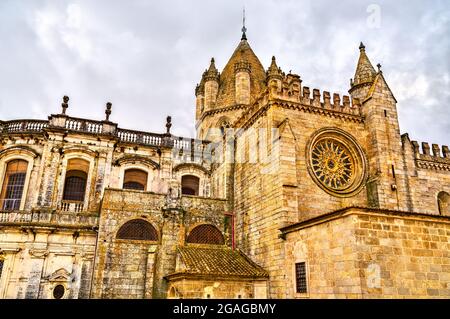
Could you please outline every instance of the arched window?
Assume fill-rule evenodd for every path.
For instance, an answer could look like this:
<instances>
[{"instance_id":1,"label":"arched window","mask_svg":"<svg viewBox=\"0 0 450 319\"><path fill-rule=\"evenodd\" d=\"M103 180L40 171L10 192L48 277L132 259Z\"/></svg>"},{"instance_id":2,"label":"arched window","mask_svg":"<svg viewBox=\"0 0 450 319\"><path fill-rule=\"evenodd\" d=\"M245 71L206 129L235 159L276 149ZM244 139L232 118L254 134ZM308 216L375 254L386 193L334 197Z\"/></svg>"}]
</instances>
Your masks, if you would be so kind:
<instances>
[{"instance_id":1,"label":"arched window","mask_svg":"<svg viewBox=\"0 0 450 319\"><path fill-rule=\"evenodd\" d=\"M139 169L127 169L124 174L124 178L123 189L129 189L140 190L145 191L146 189L148 173L144 171Z\"/></svg>"},{"instance_id":2,"label":"arched window","mask_svg":"<svg viewBox=\"0 0 450 319\"><path fill-rule=\"evenodd\" d=\"M449 193L442 191L440 192L439 192L437 197L439 213L441 215L450 216L450 197Z\"/></svg>"},{"instance_id":3,"label":"arched window","mask_svg":"<svg viewBox=\"0 0 450 319\"><path fill-rule=\"evenodd\" d=\"M64 185L63 200L70 201L75 201L80 202L84 201L86 188L87 180L89 169L89 162L85 160L81 159L70 159L68 162Z\"/></svg>"},{"instance_id":4,"label":"arched window","mask_svg":"<svg viewBox=\"0 0 450 319\"><path fill-rule=\"evenodd\" d=\"M23 193L28 165L28 162L24 160L11 160L7 165L4 179L1 194L1 208L4 210L19 210Z\"/></svg>"},{"instance_id":5,"label":"arched window","mask_svg":"<svg viewBox=\"0 0 450 319\"><path fill-rule=\"evenodd\" d=\"M182 194L187 195L199 195L199 178L195 176L191 175L184 175L181 180Z\"/></svg>"},{"instance_id":6,"label":"arched window","mask_svg":"<svg viewBox=\"0 0 450 319\"><path fill-rule=\"evenodd\" d=\"M189 234L187 239L187 243L205 244L209 244L224 245L224 238L222 234L219 229L212 225L204 224L205 225L200 225L194 228Z\"/></svg>"},{"instance_id":7,"label":"arched window","mask_svg":"<svg viewBox=\"0 0 450 319\"><path fill-rule=\"evenodd\" d=\"M148 222L144 220L140 219L135 219L125 223L121 227L117 233L116 238L119 239L138 240L142 240L157 241L158 237L156 229Z\"/></svg>"}]
</instances>

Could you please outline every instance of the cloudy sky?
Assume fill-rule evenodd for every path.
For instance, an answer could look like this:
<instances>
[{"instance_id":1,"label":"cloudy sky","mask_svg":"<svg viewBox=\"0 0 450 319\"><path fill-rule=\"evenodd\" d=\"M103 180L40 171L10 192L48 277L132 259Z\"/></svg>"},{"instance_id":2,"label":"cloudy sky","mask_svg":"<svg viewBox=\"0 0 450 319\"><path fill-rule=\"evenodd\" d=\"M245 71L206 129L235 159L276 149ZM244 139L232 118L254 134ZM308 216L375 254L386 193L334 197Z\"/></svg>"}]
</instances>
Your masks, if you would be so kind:
<instances>
[{"instance_id":1,"label":"cloudy sky","mask_svg":"<svg viewBox=\"0 0 450 319\"><path fill-rule=\"evenodd\" d=\"M163 132L166 114L173 117L173 134L194 137L194 89L211 57L215 57L218 68L222 69L240 40L242 8L245 4L249 42L263 64L267 69L273 54L284 71L300 74L305 86L346 94L357 63L359 42L363 40L368 55L374 65L380 62L386 78L398 101L401 132L409 132L411 139L450 145L450 1L415 1L408 0L386 1L263 1L259 0L219 1L181 0L177 1L123 0L70 1L0 0L0 119L32 118L45 119L52 113L59 113L62 95L70 95L69 115L83 118L104 119L104 104L109 100L114 104L111 119L124 128Z\"/></svg>"}]
</instances>

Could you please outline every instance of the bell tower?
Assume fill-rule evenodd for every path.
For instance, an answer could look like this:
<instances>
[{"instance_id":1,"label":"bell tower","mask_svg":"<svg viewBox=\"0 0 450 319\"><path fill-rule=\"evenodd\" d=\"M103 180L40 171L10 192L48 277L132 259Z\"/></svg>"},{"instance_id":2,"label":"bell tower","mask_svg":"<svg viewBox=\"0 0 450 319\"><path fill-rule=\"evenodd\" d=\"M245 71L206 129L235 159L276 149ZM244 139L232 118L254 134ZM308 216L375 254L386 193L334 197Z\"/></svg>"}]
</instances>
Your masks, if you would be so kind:
<instances>
[{"instance_id":1,"label":"bell tower","mask_svg":"<svg viewBox=\"0 0 450 319\"><path fill-rule=\"evenodd\" d=\"M256 99L266 89L266 73L264 68L247 41L247 30L245 26L245 13L244 15L241 40L227 63L220 74L217 69L213 58L209 67L203 74L200 82L196 88L196 123L197 137L200 139L207 139L213 141L219 140L224 133L224 127L230 127L233 123Z\"/></svg>"}]
</instances>

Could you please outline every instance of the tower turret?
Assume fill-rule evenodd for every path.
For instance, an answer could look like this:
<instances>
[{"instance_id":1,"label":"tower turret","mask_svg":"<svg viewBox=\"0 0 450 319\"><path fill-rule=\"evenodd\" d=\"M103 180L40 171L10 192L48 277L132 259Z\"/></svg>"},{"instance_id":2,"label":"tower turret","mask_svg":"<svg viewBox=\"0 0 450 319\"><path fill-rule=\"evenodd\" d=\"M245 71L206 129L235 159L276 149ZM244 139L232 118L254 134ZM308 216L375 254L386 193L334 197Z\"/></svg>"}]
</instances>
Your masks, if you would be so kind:
<instances>
[{"instance_id":1,"label":"tower turret","mask_svg":"<svg viewBox=\"0 0 450 319\"><path fill-rule=\"evenodd\" d=\"M250 104L250 82L251 64L244 60L242 60L234 64L235 76L235 90L236 104Z\"/></svg>"},{"instance_id":2,"label":"tower turret","mask_svg":"<svg viewBox=\"0 0 450 319\"><path fill-rule=\"evenodd\" d=\"M283 73L280 67L277 67L275 55L274 57L273 55L271 64L268 69L266 73L267 75L267 82L270 92L273 93L281 92L282 87Z\"/></svg>"},{"instance_id":3,"label":"tower turret","mask_svg":"<svg viewBox=\"0 0 450 319\"><path fill-rule=\"evenodd\" d=\"M200 118L204 110L204 103L205 91L204 74L199 85L198 83L195 89L196 101L196 120L197 122Z\"/></svg>"},{"instance_id":4,"label":"tower turret","mask_svg":"<svg viewBox=\"0 0 450 319\"><path fill-rule=\"evenodd\" d=\"M354 78L350 80L350 88L349 92L353 99L358 99L362 102L368 95L369 89L373 82L377 73L371 63L365 51L365 46L361 41L359 48L360 54L357 66L355 73Z\"/></svg>"},{"instance_id":5,"label":"tower turret","mask_svg":"<svg viewBox=\"0 0 450 319\"><path fill-rule=\"evenodd\" d=\"M219 86L219 79L220 75L216 67L214 58L212 58L209 68L206 72L203 77L204 83L204 107L205 111L214 108L216 102Z\"/></svg>"}]
</instances>

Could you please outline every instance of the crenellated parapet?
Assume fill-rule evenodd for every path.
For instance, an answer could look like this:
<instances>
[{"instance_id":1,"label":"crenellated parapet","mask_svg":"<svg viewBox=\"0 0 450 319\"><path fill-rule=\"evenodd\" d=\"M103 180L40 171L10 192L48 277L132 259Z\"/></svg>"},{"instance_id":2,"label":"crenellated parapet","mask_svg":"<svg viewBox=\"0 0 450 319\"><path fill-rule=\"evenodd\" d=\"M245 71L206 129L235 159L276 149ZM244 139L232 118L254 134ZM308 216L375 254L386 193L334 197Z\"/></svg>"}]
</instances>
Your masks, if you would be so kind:
<instances>
[{"instance_id":1,"label":"crenellated parapet","mask_svg":"<svg viewBox=\"0 0 450 319\"><path fill-rule=\"evenodd\" d=\"M411 144L416 164L417 167L427 169L450 171L450 151L448 146L444 145L440 148L438 144L430 144L426 142L422 142L420 146L417 141L411 141Z\"/></svg>"},{"instance_id":2,"label":"crenellated parapet","mask_svg":"<svg viewBox=\"0 0 450 319\"><path fill-rule=\"evenodd\" d=\"M324 90L322 94L319 89L313 89L311 94L309 87L303 87L302 94L300 98L300 103L306 106L310 106L343 113L355 115L361 115L361 105L359 99L352 99L347 95L342 96L337 93L330 94L330 92Z\"/></svg>"},{"instance_id":3,"label":"crenellated parapet","mask_svg":"<svg viewBox=\"0 0 450 319\"><path fill-rule=\"evenodd\" d=\"M285 96L269 94L263 95L252 105L243 112L240 118L233 123L233 127L245 128L253 122L253 119L257 118L260 114L265 112L269 106L276 105L283 108L296 110L304 112L337 118L346 121L350 121L360 123L364 121L361 110L361 105L359 99L352 99L346 95L342 96L336 93L331 94L327 91L321 92L317 88L311 91L309 87L303 87L301 93L295 89L291 90L291 95ZM297 85L300 89L300 80ZM289 74L286 78L293 75ZM297 93L297 98L294 97Z\"/></svg>"}]
</instances>

